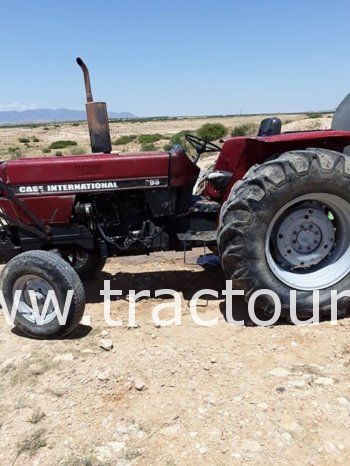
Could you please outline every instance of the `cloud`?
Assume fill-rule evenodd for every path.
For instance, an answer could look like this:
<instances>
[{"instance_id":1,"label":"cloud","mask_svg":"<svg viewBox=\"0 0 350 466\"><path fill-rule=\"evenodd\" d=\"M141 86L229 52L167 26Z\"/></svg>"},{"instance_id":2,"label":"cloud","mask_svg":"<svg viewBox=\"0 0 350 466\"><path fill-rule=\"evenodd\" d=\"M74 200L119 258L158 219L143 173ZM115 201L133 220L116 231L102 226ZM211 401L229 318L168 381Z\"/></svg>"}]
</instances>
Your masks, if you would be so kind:
<instances>
[{"instance_id":1,"label":"cloud","mask_svg":"<svg viewBox=\"0 0 350 466\"><path fill-rule=\"evenodd\" d=\"M37 108L37 105L35 104L22 104L18 102L13 102L15 103L5 104L0 104L0 111L20 111L29 110Z\"/></svg>"}]
</instances>

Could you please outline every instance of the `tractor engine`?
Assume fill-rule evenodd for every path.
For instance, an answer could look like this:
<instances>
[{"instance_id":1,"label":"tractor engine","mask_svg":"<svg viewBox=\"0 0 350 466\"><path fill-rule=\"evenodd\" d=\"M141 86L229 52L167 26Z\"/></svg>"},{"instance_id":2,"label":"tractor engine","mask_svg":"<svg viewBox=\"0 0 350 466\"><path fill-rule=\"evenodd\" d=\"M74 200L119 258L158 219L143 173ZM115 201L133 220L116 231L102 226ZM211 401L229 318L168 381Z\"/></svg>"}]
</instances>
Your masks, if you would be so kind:
<instances>
[{"instance_id":1,"label":"tractor engine","mask_svg":"<svg viewBox=\"0 0 350 466\"><path fill-rule=\"evenodd\" d=\"M94 236L96 235L100 238L99 245L101 253L106 256L117 254L143 254L159 250L167 250L169 247L169 236L164 230L167 223L159 218L155 219L145 197L144 193L135 193L126 192L122 193L100 196L94 196L87 200L78 202L75 207L75 218L78 224L83 224Z\"/></svg>"}]
</instances>

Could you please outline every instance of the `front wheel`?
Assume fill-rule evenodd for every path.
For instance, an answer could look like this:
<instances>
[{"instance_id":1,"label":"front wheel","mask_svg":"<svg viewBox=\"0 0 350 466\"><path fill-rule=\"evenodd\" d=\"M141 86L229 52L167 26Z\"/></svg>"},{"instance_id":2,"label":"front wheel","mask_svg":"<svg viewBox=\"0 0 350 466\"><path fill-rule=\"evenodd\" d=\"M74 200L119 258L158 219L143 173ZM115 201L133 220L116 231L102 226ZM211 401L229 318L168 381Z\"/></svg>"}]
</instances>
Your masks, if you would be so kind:
<instances>
[{"instance_id":1,"label":"front wheel","mask_svg":"<svg viewBox=\"0 0 350 466\"><path fill-rule=\"evenodd\" d=\"M23 333L29 336L39 338L55 338L64 336L73 331L78 325L84 313L85 299L84 289L80 279L72 267L63 259L55 253L39 250L32 250L18 255L9 261L3 270L0 278L2 291L9 315L15 303L14 325Z\"/></svg>"},{"instance_id":2,"label":"front wheel","mask_svg":"<svg viewBox=\"0 0 350 466\"><path fill-rule=\"evenodd\" d=\"M329 313L331 306L331 291L335 289L338 293L350 289L350 158L344 154L322 149L309 149L285 153L277 159L251 169L243 181L234 187L221 212L218 243L222 264L227 276L232 279L234 288L245 290L246 301L257 289L268 289L276 292L280 299L284 315L289 316L291 290L296 290L298 314L309 316L313 310L313 290L319 290L321 313ZM261 295L255 305L268 312L275 306L270 295ZM338 301L338 312L346 309L349 297Z\"/></svg>"}]
</instances>

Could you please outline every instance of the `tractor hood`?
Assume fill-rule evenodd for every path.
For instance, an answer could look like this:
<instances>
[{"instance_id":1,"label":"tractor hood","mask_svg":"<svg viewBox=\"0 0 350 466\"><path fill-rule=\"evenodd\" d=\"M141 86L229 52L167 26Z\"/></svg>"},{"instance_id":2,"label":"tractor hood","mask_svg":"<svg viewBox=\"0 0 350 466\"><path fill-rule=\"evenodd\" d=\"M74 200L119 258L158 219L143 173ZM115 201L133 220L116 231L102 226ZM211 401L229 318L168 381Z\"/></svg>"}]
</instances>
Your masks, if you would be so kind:
<instances>
[{"instance_id":1,"label":"tractor hood","mask_svg":"<svg viewBox=\"0 0 350 466\"><path fill-rule=\"evenodd\" d=\"M58 194L66 194L84 192L113 191L123 189L162 188L169 185L174 186L189 186L194 184L197 178L199 170L186 156L182 149L170 154L166 152L147 152L119 154L91 154L79 156L27 158L4 162L0 166L0 179L13 187L14 192L19 195Z\"/></svg>"}]
</instances>

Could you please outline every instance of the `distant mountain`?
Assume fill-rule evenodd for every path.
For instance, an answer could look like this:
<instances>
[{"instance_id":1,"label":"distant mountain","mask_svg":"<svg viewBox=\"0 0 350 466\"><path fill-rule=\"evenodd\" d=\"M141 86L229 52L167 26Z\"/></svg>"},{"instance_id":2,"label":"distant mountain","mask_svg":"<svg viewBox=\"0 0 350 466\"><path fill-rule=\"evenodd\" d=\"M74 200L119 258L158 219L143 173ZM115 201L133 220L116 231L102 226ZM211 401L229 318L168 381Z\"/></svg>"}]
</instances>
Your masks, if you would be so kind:
<instances>
[{"instance_id":1,"label":"distant mountain","mask_svg":"<svg viewBox=\"0 0 350 466\"><path fill-rule=\"evenodd\" d=\"M63 109L37 109L21 111L0 111L0 124L15 124L36 123L40 123L60 121L65 121L86 120L86 115L85 111L73 110L61 108ZM109 118L114 119L132 119L137 117L129 112L123 112L119 113L115 112L109 112Z\"/></svg>"}]
</instances>

